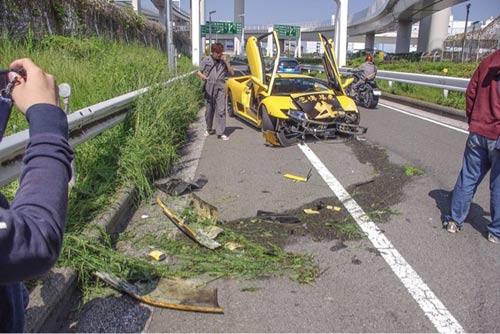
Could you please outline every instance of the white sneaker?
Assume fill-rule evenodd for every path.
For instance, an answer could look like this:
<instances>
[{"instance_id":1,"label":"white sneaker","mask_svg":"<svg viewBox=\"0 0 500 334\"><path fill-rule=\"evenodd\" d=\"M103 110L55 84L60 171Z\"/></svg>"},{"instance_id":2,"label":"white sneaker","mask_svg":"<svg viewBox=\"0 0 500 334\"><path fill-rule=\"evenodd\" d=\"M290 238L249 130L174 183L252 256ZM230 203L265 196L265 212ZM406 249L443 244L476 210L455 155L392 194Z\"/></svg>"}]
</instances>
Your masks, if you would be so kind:
<instances>
[{"instance_id":1,"label":"white sneaker","mask_svg":"<svg viewBox=\"0 0 500 334\"><path fill-rule=\"evenodd\" d=\"M204 134L205 137L208 137L210 135L209 131L205 131Z\"/></svg>"},{"instance_id":2,"label":"white sneaker","mask_svg":"<svg viewBox=\"0 0 500 334\"><path fill-rule=\"evenodd\" d=\"M217 137L225 141L229 140L229 137L224 134L220 136Z\"/></svg>"}]
</instances>

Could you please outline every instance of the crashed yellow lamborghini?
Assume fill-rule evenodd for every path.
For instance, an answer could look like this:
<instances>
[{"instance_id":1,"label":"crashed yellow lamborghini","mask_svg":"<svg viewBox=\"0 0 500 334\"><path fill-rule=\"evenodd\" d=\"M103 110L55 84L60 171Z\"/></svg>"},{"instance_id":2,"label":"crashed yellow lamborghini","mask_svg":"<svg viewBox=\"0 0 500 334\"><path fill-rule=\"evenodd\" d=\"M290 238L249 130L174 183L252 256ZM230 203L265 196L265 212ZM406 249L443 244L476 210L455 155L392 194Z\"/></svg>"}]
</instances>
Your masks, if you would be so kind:
<instances>
[{"instance_id":1,"label":"crashed yellow lamborghini","mask_svg":"<svg viewBox=\"0 0 500 334\"><path fill-rule=\"evenodd\" d=\"M355 102L345 94L344 87L350 83L341 84L340 77L335 60L332 41L327 39L320 33L320 37L324 50L323 63L328 80L324 81L307 75L295 74L277 73L280 55L279 42L275 31L257 38L253 36L248 39L245 50L247 55L250 74L244 76L231 78L226 81L227 105L228 116L236 116L262 129L265 140L270 144L276 146L288 146L294 144L308 136L323 139L334 137L339 133L348 134L366 133L366 128L359 126L360 118ZM266 74L261 48L261 41L267 38L272 33L276 53L272 70Z\"/></svg>"}]
</instances>

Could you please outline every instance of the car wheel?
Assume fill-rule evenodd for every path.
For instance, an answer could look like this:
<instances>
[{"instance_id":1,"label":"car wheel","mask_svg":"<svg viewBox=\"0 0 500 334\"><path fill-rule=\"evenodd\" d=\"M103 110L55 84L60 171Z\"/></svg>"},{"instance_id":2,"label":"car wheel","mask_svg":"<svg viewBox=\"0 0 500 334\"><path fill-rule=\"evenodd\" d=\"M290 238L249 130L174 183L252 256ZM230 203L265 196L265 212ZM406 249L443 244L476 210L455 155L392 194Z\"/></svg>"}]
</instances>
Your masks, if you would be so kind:
<instances>
[{"instance_id":1,"label":"car wheel","mask_svg":"<svg viewBox=\"0 0 500 334\"><path fill-rule=\"evenodd\" d=\"M233 103L233 99L231 91L228 91L227 96L226 102L227 104L227 112L229 117L234 117L235 115L234 107Z\"/></svg>"},{"instance_id":2,"label":"car wheel","mask_svg":"<svg viewBox=\"0 0 500 334\"><path fill-rule=\"evenodd\" d=\"M292 132L289 124L287 124L287 120L279 119L277 119L277 129L276 134L281 146L290 146L296 144L301 136L301 134L296 132Z\"/></svg>"}]
</instances>

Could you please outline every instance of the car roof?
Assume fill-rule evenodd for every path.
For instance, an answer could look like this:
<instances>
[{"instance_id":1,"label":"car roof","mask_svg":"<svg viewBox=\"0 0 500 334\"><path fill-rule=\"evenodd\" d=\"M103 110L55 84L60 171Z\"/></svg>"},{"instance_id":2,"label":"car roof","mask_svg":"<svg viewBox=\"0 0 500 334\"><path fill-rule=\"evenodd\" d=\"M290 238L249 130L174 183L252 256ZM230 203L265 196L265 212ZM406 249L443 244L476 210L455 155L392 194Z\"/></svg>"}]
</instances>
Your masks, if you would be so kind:
<instances>
[{"instance_id":1,"label":"car roof","mask_svg":"<svg viewBox=\"0 0 500 334\"><path fill-rule=\"evenodd\" d=\"M287 60L291 60L298 61L297 58L289 57L280 57L279 59L280 61Z\"/></svg>"}]
</instances>

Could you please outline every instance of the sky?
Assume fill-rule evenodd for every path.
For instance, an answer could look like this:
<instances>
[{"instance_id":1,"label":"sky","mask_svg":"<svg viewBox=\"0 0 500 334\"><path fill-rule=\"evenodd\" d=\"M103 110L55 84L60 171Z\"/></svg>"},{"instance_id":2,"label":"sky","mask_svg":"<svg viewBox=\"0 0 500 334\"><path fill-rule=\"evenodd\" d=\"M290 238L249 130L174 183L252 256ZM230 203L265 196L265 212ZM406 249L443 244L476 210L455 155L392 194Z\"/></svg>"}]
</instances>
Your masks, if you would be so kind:
<instances>
[{"instance_id":1,"label":"sky","mask_svg":"<svg viewBox=\"0 0 500 334\"><path fill-rule=\"evenodd\" d=\"M325 21L331 19L331 15L336 12L336 5L334 0L245 0L245 25L299 23ZM469 22L480 20L480 21L500 15L500 0L468 0L452 7L452 13L454 20L465 21L466 13L466 4L470 2ZM206 8L206 12L214 10L217 12L211 16L213 21L234 21L234 0L205 0ZM348 9L349 15L369 7L376 0L349 0ZM181 0L181 8L189 12L190 10L190 0ZM145 3L150 0L144 0ZM208 13L206 17L208 20Z\"/></svg>"}]
</instances>

